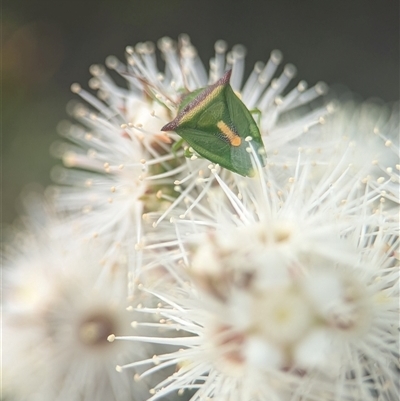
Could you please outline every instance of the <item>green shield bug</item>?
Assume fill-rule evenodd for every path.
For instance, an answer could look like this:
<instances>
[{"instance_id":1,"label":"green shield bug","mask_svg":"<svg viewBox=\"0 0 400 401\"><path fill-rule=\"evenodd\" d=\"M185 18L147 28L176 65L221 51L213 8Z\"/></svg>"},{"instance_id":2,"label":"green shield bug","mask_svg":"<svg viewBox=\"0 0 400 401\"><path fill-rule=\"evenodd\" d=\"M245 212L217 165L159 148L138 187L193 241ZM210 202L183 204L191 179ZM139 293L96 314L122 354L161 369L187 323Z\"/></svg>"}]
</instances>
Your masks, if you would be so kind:
<instances>
[{"instance_id":1,"label":"green shield bug","mask_svg":"<svg viewBox=\"0 0 400 401\"><path fill-rule=\"evenodd\" d=\"M265 166L265 150L258 127L250 112L233 90L229 84L231 73L230 69L215 83L207 87L199 89L186 95L179 106L177 117L163 127L161 131L174 131L180 136L201 156L229 170L244 176L254 176L255 156L259 161L261 166Z\"/></svg>"}]
</instances>

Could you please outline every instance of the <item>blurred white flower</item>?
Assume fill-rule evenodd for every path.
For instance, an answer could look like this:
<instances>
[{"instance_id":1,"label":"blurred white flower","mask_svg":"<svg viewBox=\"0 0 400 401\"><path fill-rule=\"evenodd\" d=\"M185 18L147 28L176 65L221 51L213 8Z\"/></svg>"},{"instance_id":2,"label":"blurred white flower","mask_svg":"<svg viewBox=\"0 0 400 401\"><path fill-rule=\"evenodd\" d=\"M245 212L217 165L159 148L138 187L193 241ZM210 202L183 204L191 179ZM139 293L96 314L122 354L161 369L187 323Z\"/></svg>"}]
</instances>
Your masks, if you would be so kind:
<instances>
[{"instance_id":1,"label":"blurred white flower","mask_svg":"<svg viewBox=\"0 0 400 401\"><path fill-rule=\"evenodd\" d=\"M127 123L128 119L124 113L116 114L113 118L104 116L106 105L97 113L91 112L82 105L76 106L74 113L85 124L86 128L65 122L60 127L62 134L76 145L63 143L54 145L52 151L62 156L64 163L69 169L57 167L52 172L53 178L64 186L54 187L47 191L55 197L58 210L66 215L66 223L79 227L85 238L100 237L109 247L107 256L121 254L121 248L125 249L128 255L135 261L134 268L141 264L139 253L132 254L140 245L143 234L143 214L150 212L160 213L166 202L161 199L158 193L162 188L164 193L173 195L173 177L176 173L173 164L179 172L183 168L177 164L159 129L167 120L163 119L163 109L157 116L150 114L155 110L159 110L156 104L147 103L134 92L126 91L126 101L133 99L136 103L134 119L140 119L142 128L134 135L130 129L120 127L122 122ZM113 110L110 105L109 114Z\"/></svg>"},{"instance_id":2,"label":"blurred white flower","mask_svg":"<svg viewBox=\"0 0 400 401\"><path fill-rule=\"evenodd\" d=\"M147 388L134 383L132 374L119 375L115 370L115 364L146 356L144 346L130 347L123 343L109 343L106 338L113 333L129 334L134 316L125 309L134 301L127 298L127 266L114 262L112 269L106 272L102 268L104 250L100 245L89 244L74 238L76 233L51 221L47 226L29 225L29 232L17 231L13 242L4 245L3 298L3 368L2 384L3 394L17 400L44 401L80 400L84 401L100 400L115 401L144 400Z\"/></svg>"},{"instance_id":3,"label":"blurred white flower","mask_svg":"<svg viewBox=\"0 0 400 401\"><path fill-rule=\"evenodd\" d=\"M399 104L385 105L370 101L358 105L348 101L341 106L342 111L337 116L333 116L333 122L328 129L336 130L353 144L352 163L352 169L365 170L364 182L376 188L385 181L385 191L382 196L396 203L400 203L399 195L400 171L399 161L400 151L398 135L400 130L400 113Z\"/></svg>"},{"instance_id":4,"label":"blurred white flower","mask_svg":"<svg viewBox=\"0 0 400 401\"><path fill-rule=\"evenodd\" d=\"M354 100L348 94L338 101L335 113L328 117L325 124L310 132L297 141L297 145L302 148L304 153L308 154L314 164L323 165L324 169L315 169L310 179L320 180L320 171L325 171L328 163L330 163L329 168L336 169L341 165L342 170L348 169L352 175L362 175L364 184L377 188L384 182L386 192L381 195L394 202L399 204L399 164L400 150L398 140L398 134L400 129L399 104L386 105L372 100L361 103Z\"/></svg>"}]
</instances>

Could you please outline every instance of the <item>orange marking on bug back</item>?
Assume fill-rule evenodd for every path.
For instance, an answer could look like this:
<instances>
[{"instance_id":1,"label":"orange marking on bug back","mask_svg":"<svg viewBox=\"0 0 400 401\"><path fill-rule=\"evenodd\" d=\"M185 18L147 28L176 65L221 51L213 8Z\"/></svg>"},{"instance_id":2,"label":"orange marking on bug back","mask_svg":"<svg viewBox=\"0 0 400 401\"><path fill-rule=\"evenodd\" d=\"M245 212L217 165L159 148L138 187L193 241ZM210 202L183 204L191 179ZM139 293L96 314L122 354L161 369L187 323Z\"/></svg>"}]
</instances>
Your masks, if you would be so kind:
<instances>
[{"instance_id":1,"label":"orange marking on bug back","mask_svg":"<svg viewBox=\"0 0 400 401\"><path fill-rule=\"evenodd\" d=\"M236 147L240 146L241 142L241 137L231 130L224 121L220 120L217 124L217 126L225 137L227 138L232 146Z\"/></svg>"}]
</instances>

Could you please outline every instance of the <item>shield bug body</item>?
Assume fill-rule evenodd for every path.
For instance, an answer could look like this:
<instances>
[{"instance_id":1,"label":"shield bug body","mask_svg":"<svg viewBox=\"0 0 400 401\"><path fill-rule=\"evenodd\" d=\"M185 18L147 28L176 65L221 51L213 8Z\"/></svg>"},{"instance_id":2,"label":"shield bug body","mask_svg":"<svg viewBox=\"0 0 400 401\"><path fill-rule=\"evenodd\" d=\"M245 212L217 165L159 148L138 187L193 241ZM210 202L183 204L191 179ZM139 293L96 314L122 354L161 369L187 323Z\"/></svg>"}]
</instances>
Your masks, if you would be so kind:
<instances>
[{"instance_id":1,"label":"shield bug body","mask_svg":"<svg viewBox=\"0 0 400 401\"><path fill-rule=\"evenodd\" d=\"M250 112L234 92L229 83L231 74L231 69L215 83L205 88L198 89L184 97L179 107L177 117L163 127L161 131L174 131L179 135L201 156L227 169L244 176L254 176L254 157L258 159L261 166L265 166L265 150L258 127Z\"/></svg>"}]
</instances>

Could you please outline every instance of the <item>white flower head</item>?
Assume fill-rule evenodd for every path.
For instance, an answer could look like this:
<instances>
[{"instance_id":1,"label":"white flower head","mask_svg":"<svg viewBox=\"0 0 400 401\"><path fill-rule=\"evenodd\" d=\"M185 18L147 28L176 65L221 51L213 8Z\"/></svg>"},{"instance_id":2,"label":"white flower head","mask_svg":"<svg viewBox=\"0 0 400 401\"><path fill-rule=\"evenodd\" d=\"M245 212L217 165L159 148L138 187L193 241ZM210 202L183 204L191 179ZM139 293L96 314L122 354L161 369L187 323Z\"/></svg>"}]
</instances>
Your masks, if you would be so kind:
<instances>
[{"instance_id":1,"label":"white flower head","mask_svg":"<svg viewBox=\"0 0 400 401\"><path fill-rule=\"evenodd\" d=\"M104 250L99 244L95 246L76 238L74 230L66 231L65 227L54 222L44 226L30 227L30 232L17 233L13 242L5 245L4 253L5 269L4 273L3 340L3 391L5 395L23 400L45 401L82 400L143 400L145 387L135 384L131 374L121 375L115 371L115 365L139 356L143 358L145 351L143 347L128 347L123 343L109 343L108 336L120 333L129 334L134 316L125 309L131 304L127 297L127 267L121 264L114 263L113 268L106 272L101 268Z\"/></svg>"},{"instance_id":2,"label":"white flower head","mask_svg":"<svg viewBox=\"0 0 400 401\"><path fill-rule=\"evenodd\" d=\"M361 103L352 99L344 98L337 104L335 113L328 117L323 125L312 128L308 134L302 137L303 141L299 140L297 145L302 147L304 153L308 154L315 165L324 166L320 169L314 169L313 175L308 179L321 180L319 173L325 171L328 164L330 169L336 169L340 167L343 171L348 169L351 174L362 176L363 183L378 189L384 182L386 191L381 196L399 204L399 164L400 150L397 137L400 129L399 110L399 103L385 105L372 100Z\"/></svg>"},{"instance_id":3,"label":"white flower head","mask_svg":"<svg viewBox=\"0 0 400 401\"><path fill-rule=\"evenodd\" d=\"M151 115L153 108L138 97L135 109L139 112L134 117L139 118L145 115L151 127L147 133L135 136L119 123L123 116L116 114L117 123L93 112L90 112L79 105L77 113L87 127L63 123L60 127L62 134L77 145L65 144L55 144L53 151L59 153L68 169L57 167L52 172L53 178L63 186L51 188L51 193L55 198L58 210L66 214L68 223L79 227L87 238L99 237L109 244L109 253L119 253L122 246L132 250L139 246L143 235L143 214L150 212L159 212L171 203L171 198L166 201L160 199L159 193L174 195L172 176L176 157L172 154L159 129L166 120ZM146 127L144 118L141 124ZM154 125L160 125L157 130Z\"/></svg>"},{"instance_id":4,"label":"white flower head","mask_svg":"<svg viewBox=\"0 0 400 401\"><path fill-rule=\"evenodd\" d=\"M337 116L334 116L331 129L326 125L327 129L335 130L342 135L342 139L350 141L353 149L352 156L353 170L360 170L365 172L364 182L368 182L373 188L378 188L384 181L386 187L383 196L392 202L399 203L399 168L400 148L398 140L398 135L400 128L400 115L399 104L385 105L370 101L358 105L349 101L342 104L341 109Z\"/></svg>"},{"instance_id":5,"label":"white flower head","mask_svg":"<svg viewBox=\"0 0 400 401\"><path fill-rule=\"evenodd\" d=\"M209 214L194 210L186 217L172 221L178 234L181 261L173 251L169 257L161 262L182 275L181 290L151 290L161 301L157 311L165 318L159 326L189 332L189 337L127 337L128 340L170 344L184 349L176 352L157 356L157 365L145 372L144 376L176 363L180 370L157 385L152 399L160 398L172 390L198 389L192 400L209 397L233 399L239 393L241 400L321 399L374 400L376 395L388 401L399 395L396 380L398 341L398 253L398 219L391 209L386 210L378 201L381 192L362 183L362 177L347 170L326 168L319 182L306 181L313 166L300 150L297 165L288 171L292 178L283 184L274 177L276 169L270 166L260 172L257 179L237 179L227 185L215 171L214 176L221 187L212 187L203 206L208 202ZM127 365L133 366L154 362L148 360ZM155 309L148 307L143 312L156 313Z\"/></svg>"},{"instance_id":6,"label":"white flower head","mask_svg":"<svg viewBox=\"0 0 400 401\"><path fill-rule=\"evenodd\" d=\"M131 340L170 344L183 349L174 353L159 355L146 363L156 363L144 376L173 364L178 364L179 371L155 387L154 399L161 398L171 391L188 388L199 389L193 400L203 397L233 397L240 392L242 400L261 400L268 396L280 401L297 396L306 399L325 399L374 400L375 394L388 401L399 395L396 380L398 341L398 269L391 254L383 251L382 243L379 238L371 249L354 249L354 266L325 259L318 255L314 259L299 252L297 260L280 253L278 244L273 242L263 244L250 234L251 227L230 233L222 232L200 242L192 260L191 275L194 286L179 294L159 290L160 304L156 311L164 318L160 327L192 333L187 337L126 337ZM393 233L385 236L384 241L398 241ZM376 259L378 254L383 264L377 266L369 261ZM211 261L203 247L212 250ZM155 313L151 308L145 308L144 312ZM231 248L223 247L231 239ZM144 362L126 365L136 366ZM265 233L271 229L264 226ZM253 229L260 232L259 227Z\"/></svg>"}]
</instances>

